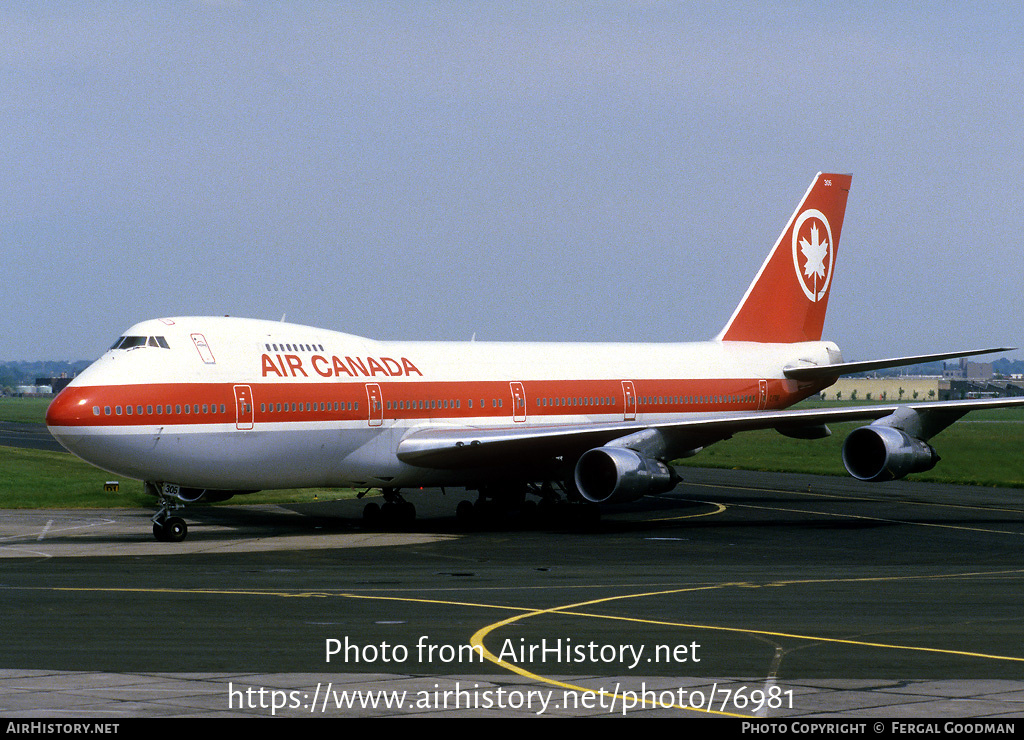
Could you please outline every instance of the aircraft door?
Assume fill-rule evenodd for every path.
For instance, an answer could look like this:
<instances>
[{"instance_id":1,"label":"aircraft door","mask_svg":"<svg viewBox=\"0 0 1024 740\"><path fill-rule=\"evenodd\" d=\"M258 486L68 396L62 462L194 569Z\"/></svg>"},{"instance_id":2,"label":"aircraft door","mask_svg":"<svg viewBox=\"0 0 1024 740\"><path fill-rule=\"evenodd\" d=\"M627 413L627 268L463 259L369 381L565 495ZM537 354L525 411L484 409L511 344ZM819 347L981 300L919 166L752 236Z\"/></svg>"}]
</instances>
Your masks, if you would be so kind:
<instances>
[{"instance_id":1,"label":"aircraft door","mask_svg":"<svg viewBox=\"0 0 1024 740\"><path fill-rule=\"evenodd\" d=\"M368 422L369 426L381 426L383 423L383 403L381 389L378 383L367 383L366 389L368 404Z\"/></svg>"},{"instance_id":2,"label":"aircraft door","mask_svg":"<svg viewBox=\"0 0 1024 740\"><path fill-rule=\"evenodd\" d=\"M208 343L202 333L192 333L191 338L204 363L207 364L217 364Z\"/></svg>"},{"instance_id":3,"label":"aircraft door","mask_svg":"<svg viewBox=\"0 0 1024 740\"><path fill-rule=\"evenodd\" d=\"M526 422L526 398L524 386L521 382L511 382L510 385L513 407L513 422Z\"/></svg>"},{"instance_id":4,"label":"aircraft door","mask_svg":"<svg viewBox=\"0 0 1024 740\"><path fill-rule=\"evenodd\" d=\"M637 404L634 383L631 381L622 381L622 387L624 399L624 421L634 421L636 418Z\"/></svg>"},{"instance_id":5,"label":"aircraft door","mask_svg":"<svg viewBox=\"0 0 1024 740\"><path fill-rule=\"evenodd\" d=\"M235 401L236 417L236 429L241 430L251 430L254 426L254 406L252 396L252 391L250 385L233 385Z\"/></svg>"},{"instance_id":6,"label":"aircraft door","mask_svg":"<svg viewBox=\"0 0 1024 740\"><path fill-rule=\"evenodd\" d=\"M767 404L768 388L767 380L758 380L759 387L758 392L758 410L764 410Z\"/></svg>"}]
</instances>

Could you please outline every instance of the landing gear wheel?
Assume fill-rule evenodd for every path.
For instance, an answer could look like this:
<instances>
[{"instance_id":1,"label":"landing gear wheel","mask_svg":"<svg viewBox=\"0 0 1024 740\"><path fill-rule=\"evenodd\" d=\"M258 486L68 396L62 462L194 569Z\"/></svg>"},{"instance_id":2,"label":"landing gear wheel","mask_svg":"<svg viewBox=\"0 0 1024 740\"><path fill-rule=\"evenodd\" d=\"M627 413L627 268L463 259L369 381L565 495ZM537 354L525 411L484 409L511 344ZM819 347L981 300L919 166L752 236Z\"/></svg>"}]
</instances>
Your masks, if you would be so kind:
<instances>
[{"instance_id":1,"label":"landing gear wheel","mask_svg":"<svg viewBox=\"0 0 1024 740\"><path fill-rule=\"evenodd\" d=\"M162 522L156 521L153 525L153 533L157 540L165 542L180 542L184 540L187 535L188 528L186 523L181 517L169 517Z\"/></svg>"},{"instance_id":2,"label":"landing gear wheel","mask_svg":"<svg viewBox=\"0 0 1024 740\"><path fill-rule=\"evenodd\" d=\"M370 502L364 506L362 516L364 524L371 526L375 526L379 525L381 518L381 508L376 502Z\"/></svg>"},{"instance_id":3,"label":"landing gear wheel","mask_svg":"<svg viewBox=\"0 0 1024 740\"><path fill-rule=\"evenodd\" d=\"M171 542L179 542L184 540L187 535L188 529L186 522L181 517L170 517L165 522L163 528L165 540Z\"/></svg>"},{"instance_id":4,"label":"landing gear wheel","mask_svg":"<svg viewBox=\"0 0 1024 740\"><path fill-rule=\"evenodd\" d=\"M474 507L472 502L468 500L461 500L456 507L456 519L461 526L468 527L474 522Z\"/></svg>"},{"instance_id":5,"label":"landing gear wheel","mask_svg":"<svg viewBox=\"0 0 1024 740\"><path fill-rule=\"evenodd\" d=\"M528 528L536 527L539 520L539 506L537 502L532 500L525 501L519 513L519 519L522 525Z\"/></svg>"},{"instance_id":6,"label":"landing gear wheel","mask_svg":"<svg viewBox=\"0 0 1024 740\"><path fill-rule=\"evenodd\" d=\"M578 504L577 514L579 524L584 527L595 527L600 523L601 517L600 507L596 504L592 503L586 503L584 504Z\"/></svg>"},{"instance_id":7,"label":"landing gear wheel","mask_svg":"<svg viewBox=\"0 0 1024 740\"><path fill-rule=\"evenodd\" d=\"M410 527L414 525L416 517L416 510L414 505L403 498L398 489L390 488L383 488L382 493L385 500L383 504L372 502L365 505L363 511L363 525L368 528L380 528Z\"/></svg>"}]
</instances>

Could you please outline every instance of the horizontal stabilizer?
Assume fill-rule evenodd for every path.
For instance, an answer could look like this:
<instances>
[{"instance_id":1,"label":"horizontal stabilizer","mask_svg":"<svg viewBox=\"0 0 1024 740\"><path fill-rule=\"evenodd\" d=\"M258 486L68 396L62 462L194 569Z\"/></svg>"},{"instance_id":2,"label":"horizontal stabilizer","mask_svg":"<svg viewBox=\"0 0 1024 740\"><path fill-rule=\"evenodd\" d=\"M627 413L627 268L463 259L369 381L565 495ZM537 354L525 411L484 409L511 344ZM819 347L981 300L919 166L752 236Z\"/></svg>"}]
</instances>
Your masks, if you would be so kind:
<instances>
[{"instance_id":1,"label":"horizontal stabilizer","mask_svg":"<svg viewBox=\"0 0 1024 740\"><path fill-rule=\"evenodd\" d=\"M1015 347L998 347L984 349L902 357L868 361L839 363L827 365L808 365L788 367L783 370L785 377L797 380L810 380L847 375L875 370L983 354L1005 351L1013 351Z\"/></svg>"}]
</instances>

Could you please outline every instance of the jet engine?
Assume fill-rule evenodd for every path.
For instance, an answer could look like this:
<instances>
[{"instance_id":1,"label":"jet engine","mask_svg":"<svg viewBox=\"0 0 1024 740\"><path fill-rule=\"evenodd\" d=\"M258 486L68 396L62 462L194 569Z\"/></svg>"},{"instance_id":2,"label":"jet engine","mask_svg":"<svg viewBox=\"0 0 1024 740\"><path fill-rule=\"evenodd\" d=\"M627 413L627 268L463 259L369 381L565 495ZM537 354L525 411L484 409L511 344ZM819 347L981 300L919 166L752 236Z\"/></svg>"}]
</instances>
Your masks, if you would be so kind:
<instances>
[{"instance_id":1,"label":"jet engine","mask_svg":"<svg viewBox=\"0 0 1024 740\"><path fill-rule=\"evenodd\" d=\"M899 479L911 473L931 470L939 460L939 456L929 444L893 427L875 424L855 429L845 440L842 450L843 463L852 476L862 481L875 482Z\"/></svg>"},{"instance_id":2,"label":"jet engine","mask_svg":"<svg viewBox=\"0 0 1024 740\"><path fill-rule=\"evenodd\" d=\"M615 503L632 501L645 495L666 492L674 488L679 479L672 469L664 463L643 457L632 449L621 447L602 447L589 450L579 459L575 469L575 485L586 500L596 503Z\"/></svg>"}]
</instances>

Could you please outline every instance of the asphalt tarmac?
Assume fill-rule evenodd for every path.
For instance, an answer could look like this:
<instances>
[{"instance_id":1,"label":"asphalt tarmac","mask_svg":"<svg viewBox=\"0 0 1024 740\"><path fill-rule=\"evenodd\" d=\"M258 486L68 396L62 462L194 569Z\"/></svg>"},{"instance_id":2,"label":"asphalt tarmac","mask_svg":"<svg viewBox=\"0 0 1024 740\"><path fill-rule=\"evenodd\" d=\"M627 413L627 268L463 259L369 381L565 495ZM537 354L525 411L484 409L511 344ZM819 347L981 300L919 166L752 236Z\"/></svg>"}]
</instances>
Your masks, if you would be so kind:
<instances>
[{"instance_id":1,"label":"asphalt tarmac","mask_svg":"<svg viewBox=\"0 0 1024 740\"><path fill-rule=\"evenodd\" d=\"M37 423L0 422L0 445L55 451L66 451L52 436L45 425Z\"/></svg>"},{"instance_id":2,"label":"asphalt tarmac","mask_svg":"<svg viewBox=\"0 0 1024 740\"><path fill-rule=\"evenodd\" d=\"M1024 504L1021 491L905 483L866 485L852 479L683 468L684 482L671 493L605 511L599 524L527 527L504 523L465 531L452 516L459 496L430 491L409 495L421 515L408 531L364 531L359 518L362 502L340 501L291 507L228 505L185 509L191 532L182 544L156 542L146 510L14 511L0 513L0 715L82 717L183 716L446 716L623 715L818 717L1019 717L1024 715L1024 612Z\"/></svg>"}]
</instances>

